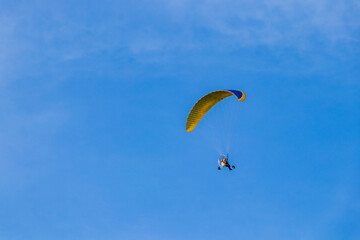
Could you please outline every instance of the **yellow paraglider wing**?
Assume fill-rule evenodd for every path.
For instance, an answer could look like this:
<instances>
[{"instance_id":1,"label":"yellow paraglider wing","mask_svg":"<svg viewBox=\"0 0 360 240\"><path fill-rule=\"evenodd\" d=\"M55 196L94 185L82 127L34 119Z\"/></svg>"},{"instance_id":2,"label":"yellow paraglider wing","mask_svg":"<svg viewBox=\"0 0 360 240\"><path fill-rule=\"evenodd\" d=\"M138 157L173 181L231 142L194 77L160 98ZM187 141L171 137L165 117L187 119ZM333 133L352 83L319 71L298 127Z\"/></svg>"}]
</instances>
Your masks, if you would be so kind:
<instances>
[{"instance_id":1,"label":"yellow paraglider wing","mask_svg":"<svg viewBox=\"0 0 360 240\"><path fill-rule=\"evenodd\" d=\"M186 127L186 131L189 132L193 131L193 130L206 113L215 105L222 100L232 95L236 96L237 97L239 101L244 101L246 97L245 93L239 90L219 90L210 93L201 98L193 107L190 112L187 119Z\"/></svg>"}]
</instances>

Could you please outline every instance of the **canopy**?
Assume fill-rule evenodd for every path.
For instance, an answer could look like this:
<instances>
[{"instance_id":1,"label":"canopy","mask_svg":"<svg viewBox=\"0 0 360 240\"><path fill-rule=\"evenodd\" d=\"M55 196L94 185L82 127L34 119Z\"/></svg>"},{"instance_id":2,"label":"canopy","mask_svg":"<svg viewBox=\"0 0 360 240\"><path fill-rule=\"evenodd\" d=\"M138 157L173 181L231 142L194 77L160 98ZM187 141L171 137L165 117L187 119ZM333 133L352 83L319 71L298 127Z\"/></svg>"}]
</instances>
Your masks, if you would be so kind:
<instances>
[{"instance_id":1,"label":"canopy","mask_svg":"<svg viewBox=\"0 0 360 240\"><path fill-rule=\"evenodd\" d=\"M219 90L210 93L201 98L193 107L190 112L188 116L186 126L186 130L187 132L191 132L196 127L199 122L208 111L219 102L224 99L228 97L233 95L236 96L239 101L244 101L246 97L246 96L244 92L239 90Z\"/></svg>"}]
</instances>

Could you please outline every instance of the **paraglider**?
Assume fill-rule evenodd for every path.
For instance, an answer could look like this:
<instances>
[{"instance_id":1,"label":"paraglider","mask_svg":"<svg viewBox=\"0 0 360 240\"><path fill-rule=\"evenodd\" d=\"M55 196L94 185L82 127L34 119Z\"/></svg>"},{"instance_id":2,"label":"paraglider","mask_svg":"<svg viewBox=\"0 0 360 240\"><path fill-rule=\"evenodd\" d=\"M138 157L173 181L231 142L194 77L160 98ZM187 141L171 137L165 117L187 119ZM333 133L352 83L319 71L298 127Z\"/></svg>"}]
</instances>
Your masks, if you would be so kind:
<instances>
[{"instance_id":1,"label":"paraglider","mask_svg":"<svg viewBox=\"0 0 360 240\"><path fill-rule=\"evenodd\" d=\"M228 167L230 171L231 170L236 168L235 167L234 165L230 166L229 161L228 163L229 157L227 153L226 158L224 154L220 155L218 162L219 165L218 170L221 170L221 168Z\"/></svg>"},{"instance_id":2,"label":"paraglider","mask_svg":"<svg viewBox=\"0 0 360 240\"><path fill-rule=\"evenodd\" d=\"M224 99L233 95L240 101L244 101L247 95L243 91L237 90L217 90L206 95L196 102L196 103L191 110L187 118L186 127L186 132L192 132L201 120L211 108ZM219 165L218 170L227 166L229 170L235 169L235 165L231 166L230 167L228 153L226 156L221 153L218 163Z\"/></svg>"}]
</instances>

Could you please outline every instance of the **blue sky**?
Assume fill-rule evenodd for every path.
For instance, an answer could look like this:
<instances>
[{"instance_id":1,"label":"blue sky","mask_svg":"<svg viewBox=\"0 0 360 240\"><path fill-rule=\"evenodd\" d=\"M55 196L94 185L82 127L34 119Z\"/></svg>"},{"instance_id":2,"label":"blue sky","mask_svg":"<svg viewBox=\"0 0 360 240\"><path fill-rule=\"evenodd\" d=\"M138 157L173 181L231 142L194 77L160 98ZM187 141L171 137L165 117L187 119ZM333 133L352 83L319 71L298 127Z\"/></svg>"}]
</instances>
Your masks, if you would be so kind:
<instances>
[{"instance_id":1,"label":"blue sky","mask_svg":"<svg viewBox=\"0 0 360 240\"><path fill-rule=\"evenodd\" d=\"M0 1L0 239L130 239L328 239L360 239L360 47L360 6L358 1L295 0L247 1L219 0L205 1L174 0L130 1ZM185 130L186 117L192 106L202 95L217 89L241 89L248 95L238 115L238 124L233 133L231 156L237 167L234 172L216 171L218 154L203 135L207 130L205 123L189 135ZM206 121L217 117L214 110Z\"/></svg>"}]
</instances>

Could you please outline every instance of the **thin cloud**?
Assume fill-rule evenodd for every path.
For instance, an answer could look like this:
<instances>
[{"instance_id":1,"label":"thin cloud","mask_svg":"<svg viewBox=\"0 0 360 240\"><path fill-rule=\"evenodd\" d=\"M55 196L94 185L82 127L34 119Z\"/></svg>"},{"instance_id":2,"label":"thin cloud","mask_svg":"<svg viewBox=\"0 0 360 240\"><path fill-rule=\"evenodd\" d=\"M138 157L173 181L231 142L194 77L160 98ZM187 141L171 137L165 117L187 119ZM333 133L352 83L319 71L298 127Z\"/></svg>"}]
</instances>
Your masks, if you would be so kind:
<instances>
[{"instance_id":1,"label":"thin cloud","mask_svg":"<svg viewBox=\"0 0 360 240\"><path fill-rule=\"evenodd\" d=\"M315 34L331 41L345 41L353 39L356 32L360 25L360 18L358 13L360 9L356 1L312 1L308 0L302 1L297 0L287 1L274 0L270 1L235 1L231 0L223 1L205 1L199 3L187 2L178 9L177 1L158 1L168 6L169 14L176 16L178 22L182 22L189 25L199 25L223 35L234 37L239 44L250 45L268 45L281 44L296 45L301 41L311 41Z\"/></svg>"}]
</instances>

